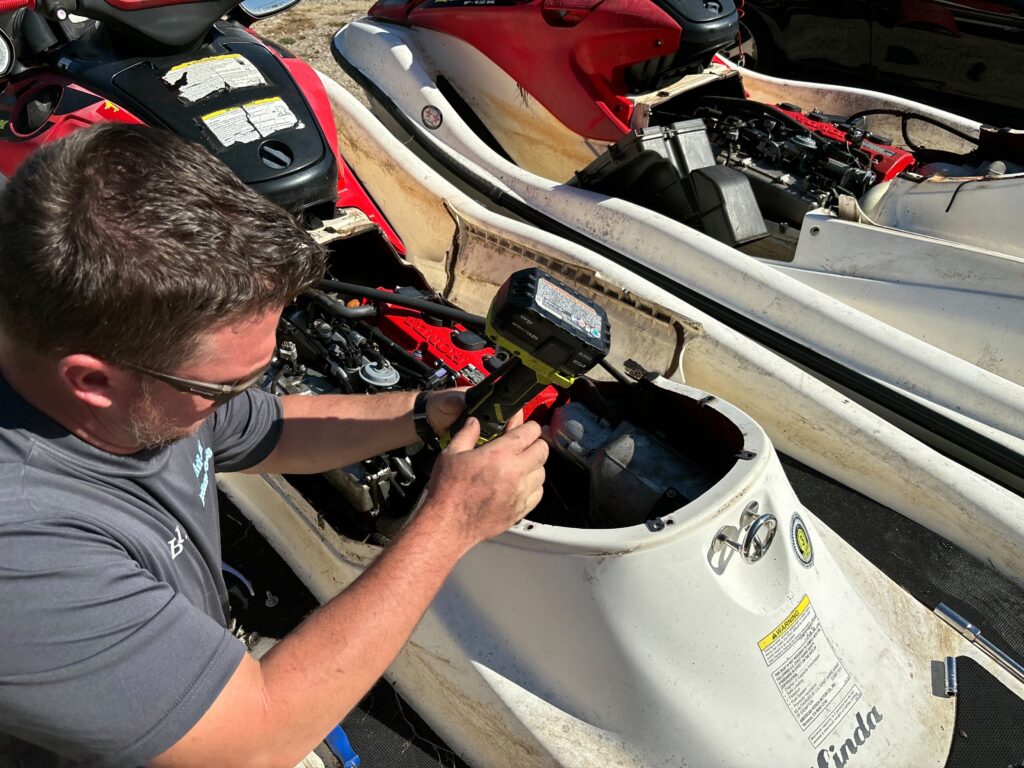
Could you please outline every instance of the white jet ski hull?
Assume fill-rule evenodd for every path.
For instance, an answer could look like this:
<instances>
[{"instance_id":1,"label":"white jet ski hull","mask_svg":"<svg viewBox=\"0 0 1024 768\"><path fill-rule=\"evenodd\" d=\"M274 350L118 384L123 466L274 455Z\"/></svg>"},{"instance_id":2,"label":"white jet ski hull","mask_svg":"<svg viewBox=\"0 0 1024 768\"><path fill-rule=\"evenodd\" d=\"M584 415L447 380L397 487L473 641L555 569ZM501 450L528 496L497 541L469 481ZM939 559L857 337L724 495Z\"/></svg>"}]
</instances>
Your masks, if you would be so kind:
<instances>
[{"instance_id":1,"label":"white jet ski hull","mask_svg":"<svg viewBox=\"0 0 1024 768\"><path fill-rule=\"evenodd\" d=\"M589 531L522 521L510 531L472 550L458 566L386 676L441 737L474 766L571 766L583 768L599 764L672 768L681 765L741 767L859 764L890 768L945 765L954 729L955 701L934 685L933 668L948 656L980 654L857 554L798 502L763 431L729 404L712 398L703 406L728 416L743 432L743 449L750 454L706 494L662 518L663 525ZM220 484L319 600L325 601L352 582L380 550L341 536L281 478L227 475ZM733 536L745 510L775 518L778 528L761 559L752 563L714 541L723 529ZM705 393L661 380L656 386L692 401L705 401ZM1003 680L1021 695L1024 689L1003 674Z\"/></svg>"},{"instance_id":2,"label":"white jet ski hull","mask_svg":"<svg viewBox=\"0 0 1024 768\"><path fill-rule=\"evenodd\" d=\"M1020 229L1014 214L1024 193L1024 177L1017 175L960 187L965 178L930 179L934 200L944 208L955 193L960 199L952 213L943 211L939 227L908 221L913 216L878 216L879 227L863 223L837 243L829 236L840 227L830 227L823 237L805 236L812 227L816 236L824 222L806 223L792 264L766 258L762 261L898 328L1017 383L1024 383L1024 348L1017 342L1022 328L1019 318L1024 310L1024 265L1020 250ZM429 29L396 27L362 19L341 30L337 46L355 68L368 63L365 73L417 121L428 103L442 112L446 122L428 132L514 189L532 205L545 206L543 198L523 189L544 179L563 183L607 148L607 144L575 134L480 51L457 38ZM978 124L913 102L857 89L802 84L741 70L751 98L769 103L788 102L811 104L823 112L847 114L878 107L906 109L940 119L962 131L977 133ZM462 134L466 124L452 116L458 111L443 95L425 87L442 73L517 164L509 164L482 143ZM365 35L386 30L391 55L363 59ZM963 141L933 129L922 134L946 149L963 149ZM733 66L727 65L685 80L687 89L703 87L701 80L713 80ZM402 66L397 76L410 79L420 98L393 83L388 58ZM637 228L658 227L647 210L633 207ZM898 120L875 116L876 131L898 132ZM891 208L913 210L904 197L890 190ZM702 238L681 234L682 244L700 248ZM628 243L636 239L621 230L616 242ZM867 240L857 248L846 247L859 236ZM662 99L677 95L669 86ZM951 271L949 261L960 265Z\"/></svg>"},{"instance_id":3,"label":"white jet ski hull","mask_svg":"<svg viewBox=\"0 0 1024 768\"><path fill-rule=\"evenodd\" d=\"M632 357L647 368L729 400L756 420L780 450L945 537L1017 581L1024 584L1024 500L930 448L776 354L662 288L640 279L635 273L599 255L530 226L487 211L426 166L338 84L322 76L334 108L341 152L407 246L408 258L448 299L470 311L484 312L498 287L513 270L541 265L603 304L615 329L610 357L617 365Z\"/></svg>"},{"instance_id":4,"label":"white jet ski hull","mask_svg":"<svg viewBox=\"0 0 1024 768\"><path fill-rule=\"evenodd\" d=\"M742 437L742 458L711 490L661 518L662 524L595 530L525 522L471 552L456 569L386 676L447 743L473 765L590 766L603 762L626 766L834 766L854 762L889 768L946 765L955 721L955 704L934 684L933 669L948 656L972 656L1021 697L1024 689L842 541L794 496L765 431L721 395L756 412L786 451L988 558L1024 584L1019 497L938 454L742 335L597 254L484 209L427 168L335 83L323 78L335 110L342 151L408 247L407 259L455 304L479 313L508 273L527 265L540 266L602 302L614 327L611 360L618 366L626 356L678 380L655 380L660 397L695 403L728 419ZM224 474L218 482L321 603L357 578L381 550L335 531L283 478ZM751 564L715 539L741 536L743 512L774 515L777 530L762 559ZM807 692L818 695L819 705L808 706Z\"/></svg>"},{"instance_id":5,"label":"white jet ski hull","mask_svg":"<svg viewBox=\"0 0 1024 768\"><path fill-rule=\"evenodd\" d=\"M586 241L624 255L647 275L654 274L728 307L735 316L750 319L915 400L921 401L1019 454L1024 433L1024 389L1007 379L1024 380L1024 348L1019 343L1024 294L1020 259L921 236L898 238L909 258L879 258L883 245L845 249L859 223L834 219L814 223L823 240L839 244L808 257L805 248L791 264L780 269L768 266L681 224L620 200L608 198L535 175L500 157L475 135L436 86L437 57L465 57L464 43L438 33L363 20L345 26L335 38L336 54L369 90L370 99L393 126L398 119L442 166L459 168L511 207L538 212L549 221L582 235ZM882 323L794 280L794 276L858 304L889 321ZM444 118L438 127L425 128L421 116L426 108L438 109ZM857 264L839 263L832 256L839 247L861 256ZM477 61L467 72L490 77L495 65ZM894 276L893 265L926 265ZM946 268L952 263L968 263L963 276ZM999 375L965 362L965 358L997 370Z\"/></svg>"}]
</instances>

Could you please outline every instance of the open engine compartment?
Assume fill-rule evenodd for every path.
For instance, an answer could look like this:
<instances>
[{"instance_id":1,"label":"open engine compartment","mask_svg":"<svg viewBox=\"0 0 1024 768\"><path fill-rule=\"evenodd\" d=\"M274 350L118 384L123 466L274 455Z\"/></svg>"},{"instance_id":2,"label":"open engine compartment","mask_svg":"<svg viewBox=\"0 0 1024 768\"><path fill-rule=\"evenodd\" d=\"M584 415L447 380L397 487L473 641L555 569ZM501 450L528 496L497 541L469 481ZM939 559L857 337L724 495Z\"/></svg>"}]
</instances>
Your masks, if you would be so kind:
<instances>
[{"instance_id":1,"label":"open engine compartment","mask_svg":"<svg viewBox=\"0 0 1024 768\"><path fill-rule=\"evenodd\" d=\"M864 211L875 210L884 195L908 199L906 205L919 205L914 188L927 182L950 181L949 196L962 181L1007 180L1024 173L1024 153L1009 132L984 126L976 138L929 116L889 109L869 109L847 114L833 114L805 105L761 102L749 96L738 73L732 70L672 93L665 91L648 104L645 118L587 167L578 171L571 184L631 201L701 230L720 241L735 246L750 245L750 254L779 258L778 241L784 241L781 258L790 259L797 239L786 231L802 225L805 215L813 210L885 226L898 226L894 220L871 221ZM951 143L939 146L915 136L923 126L932 138L945 135ZM883 135L875 126L881 116L901 135ZM964 151L950 149L955 143L972 147ZM755 243L770 235L775 244ZM953 239L958 227L950 226L949 238Z\"/></svg>"},{"instance_id":2,"label":"open engine compartment","mask_svg":"<svg viewBox=\"0 0 1024 768\"><path fill-rule=\"evenodd\" d=\"M544 499L528 520L573 528L617 528L645 524L654 531L665 526L660 519L698 498L745 457L742 430L715 409L702 407L704 401L683 399L652 384L653 376L636 365L613 381L600 381L583 377L567 390L547 387L524 408L524 415L541 423L552 448ZM483 319L452 307L427 288L421 277L381 246L381 259L361 259L363 272L352 283L325 279L317 289L306 291L282 314L277 352L261 386L276 395L360 394L398 390L430 390L478 384L504 361L508 355L484 337ZM436 456L419 443L316 476L292 476L288 478L339 532L356 539L391 536L415 509ZM376 240L377 233L368 233L354 240L339 241L347 253L354 244ZM336 254L331 277L353 274Z\"/></svg>"}]
</instances>

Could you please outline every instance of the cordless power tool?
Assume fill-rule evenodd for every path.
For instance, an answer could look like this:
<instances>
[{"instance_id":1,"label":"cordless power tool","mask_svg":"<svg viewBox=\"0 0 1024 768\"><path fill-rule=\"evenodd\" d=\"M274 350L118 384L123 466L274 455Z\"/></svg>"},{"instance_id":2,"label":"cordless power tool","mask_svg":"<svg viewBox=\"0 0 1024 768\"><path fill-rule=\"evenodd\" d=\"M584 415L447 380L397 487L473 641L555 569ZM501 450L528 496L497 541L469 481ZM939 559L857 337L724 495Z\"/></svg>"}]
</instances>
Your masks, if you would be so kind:
<instances>
[{"instance_id":1,"label":"cordless power tool","mask_svg":"<svg viewBox=\"0 0 1024 768\"><path fill-rule=\"evenodd\" d=\"M470 389L466 395L466 412L452 428L454 434L470 416L479 419L481 430L478 446L503 433L507 421L549 384L566 388L607 356L610 345L610 327L605 311L585 297L537 268L530 268L513 273L495 295L486 317L485 334L493 344L508 354L508 359L483 381Z\"/></svg>"}]
</instances>

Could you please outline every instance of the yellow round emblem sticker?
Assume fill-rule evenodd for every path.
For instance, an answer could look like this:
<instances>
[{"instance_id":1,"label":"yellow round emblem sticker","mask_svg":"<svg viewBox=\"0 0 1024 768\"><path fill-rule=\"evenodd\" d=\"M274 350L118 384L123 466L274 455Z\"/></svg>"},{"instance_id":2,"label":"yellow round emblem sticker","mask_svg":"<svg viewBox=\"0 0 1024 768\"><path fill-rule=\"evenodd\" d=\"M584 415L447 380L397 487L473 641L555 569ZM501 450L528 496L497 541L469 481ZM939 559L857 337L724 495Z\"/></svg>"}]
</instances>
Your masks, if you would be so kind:
<instances>
[{"instance_id":1,"label":"yellow round emblem sticker","mask_svg":"<svg viewBox=\"0 0 1024 768\"><path fill-rule=\"evenodd\" d=\"M791 542L798 559L804 566L809 567L813 566L813 546L808 532L801 518L795 513L792 518L791 531Z\"/></svg>"}]
</instances>

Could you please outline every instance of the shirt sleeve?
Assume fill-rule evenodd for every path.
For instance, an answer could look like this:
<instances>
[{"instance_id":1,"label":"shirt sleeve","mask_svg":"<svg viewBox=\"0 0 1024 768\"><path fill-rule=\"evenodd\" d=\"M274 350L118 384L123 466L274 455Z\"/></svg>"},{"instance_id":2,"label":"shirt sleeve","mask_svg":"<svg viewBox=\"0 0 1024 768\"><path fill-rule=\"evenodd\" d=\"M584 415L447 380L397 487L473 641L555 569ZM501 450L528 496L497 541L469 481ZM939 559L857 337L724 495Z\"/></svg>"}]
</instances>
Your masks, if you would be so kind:
<instances>
[{"instance_id":1,"label":"shirt sleeve","mask_svg":"<svg viewBox=\"0 0 1024 768\"><path fill-rule=\"evenodd\" d=\"M277 443L282 430L282 406L277 397L259 389L249 389L217 410L212 417L213 436L212 448L217 471L240 471L256 465L269 455Z\"/></svg>"},{"instance_id":2,"label":"shirt sleeve","mask_svg":"<svg viewBox=\"0 0 1024 768\"><path fill-rule=\"evenodd\" d=\"M177 742L198 721L221 692L242 659L245 647L220 625L143 568L102 531L78 520L45 520L0 526L0 692L0 731L70 759L73 763L96 768L144 764Z\"/></svg>"}]
</instances>

